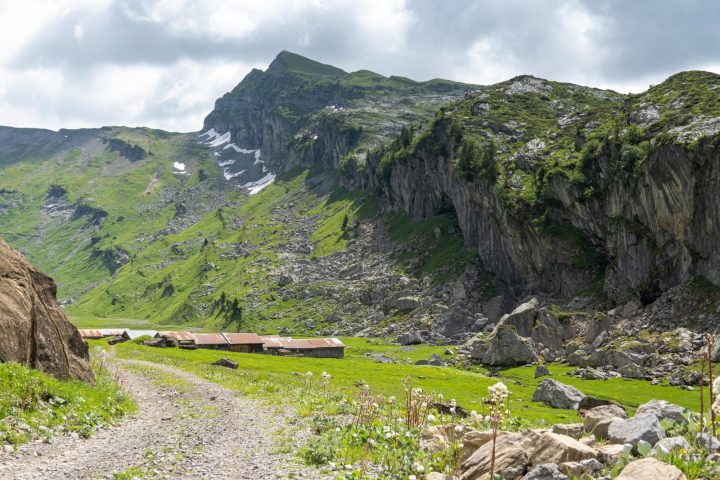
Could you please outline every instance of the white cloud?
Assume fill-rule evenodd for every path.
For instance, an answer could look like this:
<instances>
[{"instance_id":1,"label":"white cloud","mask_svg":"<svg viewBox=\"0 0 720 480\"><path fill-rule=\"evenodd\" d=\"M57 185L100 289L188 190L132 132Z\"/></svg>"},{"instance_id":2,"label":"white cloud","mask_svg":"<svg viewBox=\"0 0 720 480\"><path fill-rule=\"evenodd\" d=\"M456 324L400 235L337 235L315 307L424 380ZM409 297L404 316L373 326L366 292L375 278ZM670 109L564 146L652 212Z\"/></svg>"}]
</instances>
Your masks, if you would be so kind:
<instances>
[{"instance_id":1,"label":"white cloud","mask_svg":"<svg viewBox=\"0 0 720 480\"><path fill-rule=\"evenodd\" d=\"M720 9L713 0L690 0L694 8L666 4L649 6L615 0L505 0L501 2L446 1L441 5L433 0L220 0L208 1L186 0L0 0L0 124L57 128L118 124L150 126L172 130L196 131L218 97L235 86L252 67L263 68L284 48L348 70L364 69L422 79L441 77L473 83L493 83L524 74L625 91L639 91L680 70L698 67L720 72L716 53L709 47L720 42L716 25Z\"/></svg>"}]
</instances>

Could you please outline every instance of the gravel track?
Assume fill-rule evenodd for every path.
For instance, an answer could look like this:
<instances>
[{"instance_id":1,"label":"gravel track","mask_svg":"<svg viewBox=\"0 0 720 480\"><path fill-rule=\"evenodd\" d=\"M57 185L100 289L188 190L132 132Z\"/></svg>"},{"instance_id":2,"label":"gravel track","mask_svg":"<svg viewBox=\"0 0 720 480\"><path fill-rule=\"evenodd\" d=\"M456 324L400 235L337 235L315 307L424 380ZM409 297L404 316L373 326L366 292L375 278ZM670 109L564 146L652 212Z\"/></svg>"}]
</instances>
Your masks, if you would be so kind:
<instances>
[{"instance_id":1,"label":"gravel track","mask_svg":"<svg viewBox=\"0 0 720 480\"><path fill-rule=\"evenodd\" d=\"M291 453L279 453L278 440L294 445L302 441L302 431L288 427L288 414L261 401L241 396L230 390L173 367L143 361L113 361L112 367L124 388L138 401L138 411L117 426L100 431L87 440L68 436L54 438L52 443L36 442L25 445L12 455L0 455L0 479L37 480L111 478L116 473L128 472L133 467L142 472L142 478L163 479L262 479L295 478L313 479L330 478L313 469L300 465ZM162 382L162 376L173 379L173 383Z\"/></svg>"}]
</instances>

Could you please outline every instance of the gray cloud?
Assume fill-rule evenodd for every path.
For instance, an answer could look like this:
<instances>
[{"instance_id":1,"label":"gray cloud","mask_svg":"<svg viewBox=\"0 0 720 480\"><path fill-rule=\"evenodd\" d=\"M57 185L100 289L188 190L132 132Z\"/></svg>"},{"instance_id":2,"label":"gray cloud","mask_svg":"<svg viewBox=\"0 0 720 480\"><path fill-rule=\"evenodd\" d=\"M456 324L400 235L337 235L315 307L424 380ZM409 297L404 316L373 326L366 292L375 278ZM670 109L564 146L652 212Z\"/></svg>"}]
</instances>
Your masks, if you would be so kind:
<instances>
[{"instance_id":1,"label":"gray cloud","mask_svg":"<svg viewBox=\"0 0 720 480\"><path fill-rule=\"evenodd\" d=\"M155 3L112 0L103 8L78 8L52 19L0 66L0 123L58 127L120 123L189 130L197 129L216 98L232 88L252 66L266 66L279 51L287 49L348 70L367 68L386 75L393 74L419 79L441 77L482 84L525 73L553 79L620 89L641 89L677 71L698 68L720 68L719 3L713 0L666 2L608 0L508 0L502 1L410 0L406 3L312 2L299 9L297 1L258 8L259 3L229 2L218 20L206 3L188 2L178 11L157 10ZM42 75L45 70L59 76L63 88L43 88ZM120 96L112 89L125 86L111 75L127 75L132 85ZM37 88L31 89L22 82L25 75L34 75ZM103 78L113 83L103 90ZM24 115L19 122L15 111Z\"/></svg>"}]
</instances>

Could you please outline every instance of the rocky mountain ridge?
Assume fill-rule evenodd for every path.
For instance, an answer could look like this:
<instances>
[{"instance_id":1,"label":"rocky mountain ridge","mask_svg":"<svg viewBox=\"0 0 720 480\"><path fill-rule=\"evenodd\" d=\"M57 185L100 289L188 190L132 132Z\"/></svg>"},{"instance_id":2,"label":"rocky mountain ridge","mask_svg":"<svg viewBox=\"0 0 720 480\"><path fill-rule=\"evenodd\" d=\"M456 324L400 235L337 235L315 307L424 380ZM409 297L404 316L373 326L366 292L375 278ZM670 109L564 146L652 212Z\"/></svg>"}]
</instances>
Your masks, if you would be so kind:
<instances>
[{"instance_id":1,"label":"rocky mountain ridge","mask_svg":"<svg viewBox=\"0 0 720 480\"><path fill-rule=\"evenodd\" d=\"M18 131L10 130L0 177L0 223L29 254L55 258L43 245L85 235L62 266L46 265L66 285L90 263L94 270L67 300L73 313L268 331L397 335L408 330L427 341L464 341L481 332L492 332L501 316L534 295L555 318L624 312L621 317L672 329L681 324L708 330L718 317L717 256L712 233L720 222L713 204L718 183L718 75L702 72L682 73L639 95L628 95L523 76L484 88L439 80L419 82L362 71L350 73L283 51L265 72L256 70L216 103L199 134L115 129L101 129L100 140L35 158ZM52 172L53 161L66 170L96 168L109 180L90 172L77 181L52 173L33 189L43 194L42 219L30 213L37 200L23 183L26 172ZM45 220L58 218L47 241L24 241L28 218ZM51 149L63 144L60 132L42 141ZM117 204L118 192L135 202Z\"/></svg>"}]
</instances>

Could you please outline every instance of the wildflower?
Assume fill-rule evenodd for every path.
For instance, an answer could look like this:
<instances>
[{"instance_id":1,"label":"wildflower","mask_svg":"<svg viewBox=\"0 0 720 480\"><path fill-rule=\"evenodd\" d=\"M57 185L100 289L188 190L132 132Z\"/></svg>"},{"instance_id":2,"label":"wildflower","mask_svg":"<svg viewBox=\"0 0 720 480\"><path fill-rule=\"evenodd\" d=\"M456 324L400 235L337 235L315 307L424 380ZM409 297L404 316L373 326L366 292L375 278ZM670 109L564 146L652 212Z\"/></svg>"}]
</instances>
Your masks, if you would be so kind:
<instances>
[{"instance_id":1,"label":"wildflower","mask_svg":"<svg viewBox=\"0 0 720 480\"><path fill-rule=\"evenodd\" d=\"M715 401L712 406L712 410L714 411L716 415L720 415L720 377L715 379L713 386L713 392L715 397Z\"/></svg>"},{"instance_id":2,"label":"wildflower","mask_svg":"<svg viewBox=\"0 0 720 480\"><path fill-rule=\"evenodd\" d=\"M423 473L424 471L424 466L418 463L417 463L414 465L417 472L419 473Z\"/></svg>"},{"instance_id":3,"label":"wildflower","mask_svg":"<svg viewBox=\"0 0 720 480\"><path fill-rule=\"evenodd\" d=\"M374 439L370 438L369 440L368 438L368 443L370 446L374 446L376 445L376 441Z\"/></svg>"},{"instance_id":4,"label":"wildflower","mask_svg":"<svg viewBox=\"0 0 720 480\"><path fill-rule=\"evenodd\" d=\"M323 370L322 375L323 379L329 379L333 377L328 373L324 371Z\"/></svg>"},{"instance_id":5,"label":"wildflower","mask_svg":"<svg viewBox=\"0 0 720 480\"><path fill-rule=\"evenodd\" d=\"M506 385L501 382L499 382L494 385L487 388L490 395L490 400L498 404L503 402L509 396L509 392Z\"/></svg>"},{"instance_id":6,"label":"wildflower","mask_svg":"<svg viewBox=\"0 0 720 480\"><path fill-rule=\"evenodd\" d=\"M383 427L383 432L389 432L391 430L390 426L386 426L388 425L384 426Z\"/></svg>"},{"instance_id":7,"label":"wildflower","mask_svg":"<svg viewBox=\"0 0 720 480\"><path fill-rule=\"evenodd\" d=\"M313 372L312 371L308 371L306 374L307 377L311 377L313 376Z\"/></svg>"},{"instance_id":8,"label":"wildflower","mask_svg":"<svg viewBox=\"0 0 720 480\"><path fill-rule=\"evenodd\" d=\"M454 429L456 431L454 432L461 433L463 430L463 426L459 425L456 425Z\"/></svg>"},{"instance_id":9,"label":"wildflower","mask_svg":"<svg viewBox=\"0 0 720 480\"><path fill-rule=\"evenodd\" d=\"M408 480L417 480L417 477L414 475L409 475Z\"/></svg>"},{"instance_id":10,"label":"wildflower","mask_svg":"<svg viewBox=\"0 0 720 480\"><path fill-rule=\"evenodd\" d=\"M442 394L438 394L437 397L438 395L438 399L441 403L442 402L444 397L443 396Z\"/></svg>"},{"instance_id":11,"label":"wildflower","mask_svg":"<svg viewBox=\"0 0 720 480\"><path fill-rule=\"evenodd\" d=\"M427 419L428 422L434 422L436 419L436 417L432 414L428 414Z\"/></svg>"},{"instance_id":12,"label":"wildflower","mask_svg":"<svg viewBox=\"0 0 720 480\"><path fill-rule=\"evenodd\" d=\"M462 449L464 448L464 444L463 443L459 443L458 446L458 448Z\"/></svg>"},{"instance_id":13,"label":"wildflower","mask_svg":"<svg viewBox=\"0 0 720 480\"><path fill-rule=\"evenodd\" d=\"M390 404L394 404L396 399L394 396L390 396L388 399L388 403Z\"/></svg>"}]
</instances>

